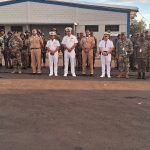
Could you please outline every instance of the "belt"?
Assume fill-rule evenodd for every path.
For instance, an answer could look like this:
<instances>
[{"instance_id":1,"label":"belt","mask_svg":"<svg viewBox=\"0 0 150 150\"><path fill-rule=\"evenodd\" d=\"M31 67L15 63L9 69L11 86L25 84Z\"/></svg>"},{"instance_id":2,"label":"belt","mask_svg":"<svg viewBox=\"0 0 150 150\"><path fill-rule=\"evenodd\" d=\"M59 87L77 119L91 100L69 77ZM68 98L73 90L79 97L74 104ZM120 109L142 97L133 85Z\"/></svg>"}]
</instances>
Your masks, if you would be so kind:
<instances>
[{"instance_id":1,"label":"belt","mask_svg":"<svg viewBox=\"0 0 150 150\"><path fill-rule=\"evenodd\" d=\"M31 48L31 50L36 49L42 49L40 48Z\"/></svg>"}]
</instances>

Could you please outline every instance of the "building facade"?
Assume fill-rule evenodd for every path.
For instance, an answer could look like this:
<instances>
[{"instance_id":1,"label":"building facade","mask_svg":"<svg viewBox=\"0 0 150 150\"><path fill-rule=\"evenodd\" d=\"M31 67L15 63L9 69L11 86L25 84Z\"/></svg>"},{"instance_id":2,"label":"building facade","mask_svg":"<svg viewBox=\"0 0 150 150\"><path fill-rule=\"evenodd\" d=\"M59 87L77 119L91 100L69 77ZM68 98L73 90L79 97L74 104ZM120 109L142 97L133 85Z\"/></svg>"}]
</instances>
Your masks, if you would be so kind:
<instances>
[{"instance_id":1,"label":"building facade","mask_svg":"<svg viewBox=\"0 0 150 150\"><path fill-rule=\"evenodd\" d=\"M83 32L87 29L89 29L93 31L96 37L100 40L102 36L105 31L110 30L112 34L117 34L121 32L125 32L130 33L130 26L131 12L137 12L139 8L121 6L105 5L100 4L96 3L84 3L64 1L55 0L9 0L11 1L0 2L0 28L4 28L6 32L11 31L18 30L19 32L23 32L26 30L30 30L33 28L38 28L44 33L47 38L48 36L48 32L52 29L50 28L56 27L61 37L63 37L64 33L64 29L66 26L70 26L74 28L74 33Z\"/></svg>"}]
</instances>

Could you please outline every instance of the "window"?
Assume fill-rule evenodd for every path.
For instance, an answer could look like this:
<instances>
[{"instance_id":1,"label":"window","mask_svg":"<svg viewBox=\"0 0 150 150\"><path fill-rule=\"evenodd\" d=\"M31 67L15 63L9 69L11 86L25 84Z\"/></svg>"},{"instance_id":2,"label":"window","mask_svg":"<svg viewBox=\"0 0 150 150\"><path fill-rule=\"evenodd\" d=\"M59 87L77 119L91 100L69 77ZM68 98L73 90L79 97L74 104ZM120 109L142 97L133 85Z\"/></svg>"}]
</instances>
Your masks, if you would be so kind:
<instances>
[{"instance_id":1,"label":"window","mask_svg":"<svg viewBox=\"0 0 150 150\"><path fill-rule=\"evenodd\" d=\"M11 31L14 32L14 31L23 32L23 27L21 26L11 26Z\"/></svg>"},{"instance_id":2,"label":"window","mask_svg":"<svg viewBox=\"0 0 150 150\"><path fill-rule=\"evenodd\" d=\"M93 32L98 32L99 30L99 26L97 25L86 25L85 28L85 30L89 30Z\"/></svg>"},{"instance_id":3,"label":"window","mask_svg":"<svg viewBox=\"0 0 150 150\"><path fill-rule=\"evenodd\" d=\"M106 32L109 31L113 31L111 32L115 31L113 32L118 31L119 31L119 25L105 25L105 30Z\"/></svg>"},{"instance_id":4,"label":"window","mask_svg":"<svg viewBox=\"0 0 150 150\"><path fill-rule=\"evenodd\" d=\"M2 25L0 25L0 30L5 30L5 27Z\"/></svg>"}]
</instances>

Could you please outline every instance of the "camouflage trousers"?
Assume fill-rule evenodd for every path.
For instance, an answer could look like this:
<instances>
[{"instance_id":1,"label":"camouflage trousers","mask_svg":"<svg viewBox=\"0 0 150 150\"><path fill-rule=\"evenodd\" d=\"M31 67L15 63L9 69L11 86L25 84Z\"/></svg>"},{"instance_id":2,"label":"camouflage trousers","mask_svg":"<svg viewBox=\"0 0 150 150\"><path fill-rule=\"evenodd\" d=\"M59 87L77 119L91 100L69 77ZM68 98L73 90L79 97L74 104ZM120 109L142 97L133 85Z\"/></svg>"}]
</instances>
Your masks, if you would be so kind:
<instances>
[{"instance_id":1,"label":"camouflage trousers","mask_svg":"<svg viewBox=\"0 0 150 150\"><path fill-rule=\"evenodd\" d=\"M146 61L147 59L146 70L149 71L150 71L150 56L147 56L147 57Z\"/></svg>"},{"instance_id":2,"label":"camouflage trousers","mask_svg":"<svg viewBox=\"0 0 150 150\"><path fill-rule=\"evenodd\" d=\"M13 60L12 58L13 63L13 67L16 68L20 68L21 66L21 52L19 51L14 51L16 52L12 52Z\"/></svg>"},{"instance_id":3,"label":"camouflage trousers","mask_svg":"<svg viewBox=\"0 0 150 150\"><path fill-rule=\"evenodd\" d=\"M147 65L146 61L147 63L146 59L142 58L137 58L137 62L138 68L137 67L139 73L140 72L146 72L146 63Z\"/></svg>"},{"instance_id":4,"label":"camouflage trousers","mask_svg":"<svg viewBox=\"0 0 150 150\"><path fill-rule=\"evenodd\" d=\"M21 55L22 66L23 68L27 68L28 62L28 52L26 50L22 50Z\"/></svg>"},{"instance_id":5,"label":"camouflage trousers","mask_svg":"<svg viewBox=\"0 0 150 150\"><path fill-rule=\"evenodd\" d=\"M129 66L130 68L129 61L129 57L123 56L119 56L118 60L119 70L120 72L129 73Z\"/></svg>"},{"instance_id":6,"label":"camouflage trousers","mask_svg":"<svg viewBox=\"0 0 150 150\"><path fill-rule=\"evenodd\" d=\"M0 64L2 64L2 56L3 58L2 48L0 46Z\"/></svg>"}]
</instances>

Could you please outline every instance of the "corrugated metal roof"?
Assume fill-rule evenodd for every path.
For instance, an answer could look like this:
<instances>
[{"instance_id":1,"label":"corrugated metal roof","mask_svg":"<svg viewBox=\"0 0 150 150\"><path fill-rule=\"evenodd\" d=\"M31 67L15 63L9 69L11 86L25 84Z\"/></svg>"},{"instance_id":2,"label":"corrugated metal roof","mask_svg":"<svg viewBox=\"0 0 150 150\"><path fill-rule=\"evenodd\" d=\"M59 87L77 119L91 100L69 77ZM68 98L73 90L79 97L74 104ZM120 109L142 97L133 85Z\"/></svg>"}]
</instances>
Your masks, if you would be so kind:
<instances>
[{"instance_id":1,"label":"corrugated metal roof","mask_svg":"<svg viewBox=\"0 0 150 150\"><path fill-rule=\"evenodd\" d=\"M70 0L43 0L44 3L44 1L51 2L58 2L65 3L69 4L67 3L72 4L77 4L85 6L91 6L91 7L93 6L106 8L109 9L107 8L112 9L120 9L125 10L138 11L138 7L127 6L119 5L114 5L102 3L90 2L86 2L74 0L68 1ZM14 2L15 3L16 1L20 2L17 0L0 0L0 3L10 2ZM25 1L29 1L31 0L27 0ZM34 1L37 2L36 0ZM33 3L33 0L32 1Z\"/></svg>"}]
</instances>

